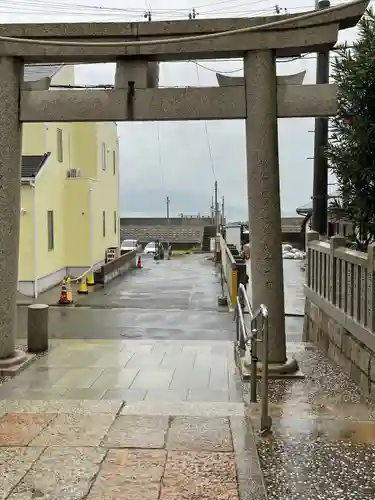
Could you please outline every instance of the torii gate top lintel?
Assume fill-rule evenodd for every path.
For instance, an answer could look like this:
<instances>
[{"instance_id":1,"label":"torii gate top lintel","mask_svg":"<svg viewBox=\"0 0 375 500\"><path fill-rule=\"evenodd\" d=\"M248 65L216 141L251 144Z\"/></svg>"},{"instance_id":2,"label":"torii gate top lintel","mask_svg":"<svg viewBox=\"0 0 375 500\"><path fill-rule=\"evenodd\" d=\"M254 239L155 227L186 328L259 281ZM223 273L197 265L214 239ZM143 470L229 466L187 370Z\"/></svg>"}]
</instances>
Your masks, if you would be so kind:
<instances>
[{"instance_id":1,"label":"torii gate top lintel","mask_svg":"<svg viewBox=\"0 0 375 500\"><path fill-rule=\"evenodd\" d=\"M292 15L228 19L211 19L129 23L103 23L15 24L0 25L0 36L45 40L51 39L77 42L77 46L41 45L0 41L0 56L10 56L21 57L26 62L103 62L114 61L121 57L136 57L148 60L167 61L197 59L240 57L249 50L266 49L275 50L278 57L297 56L304 52L326 50L333 47L337 41L338 30L354 27L361 17L369 0L361 0L330 9L320 11L311 18L299 19L301 13ZM78 46L80 42L86 41L97 42L114 42L158 40L169 38L194 37L257 26L284 20L290 21L280 26L271 26L261 30L210 39L171 43L166 44L122 46Z\"/></svg>"},{"instance_id":2,"label":"torii gate top lintel","mask_svg":"<svg viewBox=\"0 0 375 500\"><path fill-rule=\"evenodd\" d=\"M251 255L251 292L254 311L263 303L269 308L269 361L283 374L291 372L287 364L282 260L281 251L279 166L278 147L278 116L327 116L334 111L335 87L328 84L313 86L278 84L275 56L298 55L304 52L329 49L337 42L338 30L355 26L365 10L369 0L357 0L333 8L299 16L290 16L280 21L280 17L233 20L224 19L157 23L0 25L0 225L1 229L0 246L0 273L4 286L0 286L0 358L13 366L15 353L15 324L20 216L20 192L22 137L22 122L137 120L224 119L245 119L249 215L252 246ZM172 89L153 88L149 83L150 66L159 66L154 61L233 57L244 57L244 80L241 85L225 87ZM49 62L117 62L114 88L110 90L33 90L22 85L22 66L24 62ZM241 26L246 27L240 33L222 34ZM257 24L281 21L282 24L253 27Z\"/></svg>"}]
</instances>

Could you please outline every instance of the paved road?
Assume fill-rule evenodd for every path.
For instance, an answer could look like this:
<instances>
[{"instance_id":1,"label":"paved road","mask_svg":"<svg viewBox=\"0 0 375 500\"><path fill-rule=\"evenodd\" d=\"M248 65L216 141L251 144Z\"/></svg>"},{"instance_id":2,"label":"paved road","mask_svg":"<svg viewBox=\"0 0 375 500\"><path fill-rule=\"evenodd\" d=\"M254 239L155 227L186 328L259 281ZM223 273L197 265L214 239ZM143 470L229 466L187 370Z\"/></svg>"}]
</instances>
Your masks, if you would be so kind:
<instances>
[{"instance_id":1,"label":"paved road","mask_svg":"<svg viewBox=\"0 0 375 500\"><path fill-rule=\"evenodd\" d=\"M221 290L219 277L212 262L204 255L189 255L189 256L157 262L150 258L144 260L144 267L116 280L112 284L81 299L77 307L72 308L50 307L50 338L121 338L137 339L141 338L185 340L192 339L232 340L234 329L233 318L228 309L217 306L217 298ZM20 339L26 336L27 307L18 306L18 326Z\"/></svg>"},{"instance_id":2,"label":"paved road","mask_svg":"<svg viewBox=\"0 0 375 500\"><path fill-rule=\"evenodd\" d=\"M233 317L226 308L217 306L217 298L221 293L220 278L211 260L204 255L190 255L179 258L157 262L150 258L144 258L143 269L134 271L114 281L106 287L79 298L75 308L50 307L50 338L83 339L139 339L143 338L185 340L233 340L234 335ZM304 277L295 261L286 270L286 303L292 305L293 312L302 312L302 281ZM300 341L302 334L302 319L287 318L288 341ZM23 339L26 335L27 313L27 306L18 306L18 336Z\"/></svg>"}]
</instances>

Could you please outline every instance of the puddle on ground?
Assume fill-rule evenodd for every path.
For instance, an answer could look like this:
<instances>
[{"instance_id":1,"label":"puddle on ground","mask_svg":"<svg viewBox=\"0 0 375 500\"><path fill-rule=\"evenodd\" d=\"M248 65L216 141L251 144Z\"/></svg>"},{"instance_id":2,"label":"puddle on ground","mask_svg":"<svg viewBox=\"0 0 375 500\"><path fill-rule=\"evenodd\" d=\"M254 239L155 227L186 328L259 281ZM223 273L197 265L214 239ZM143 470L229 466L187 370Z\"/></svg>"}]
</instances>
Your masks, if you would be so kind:
<instances>
[{"instance_id":1,"label":"puddle on ground","mask_svg":"<svg viewBox=\"0 0 375 500\"><path fill-rule=\"evenodd\" d=\"M347 424L344 428L340 430L339 435L339 439L350 442L354 444L360 444L375 445L375 422L350 422L350 425Z\"/></svg>"}]
</instances>

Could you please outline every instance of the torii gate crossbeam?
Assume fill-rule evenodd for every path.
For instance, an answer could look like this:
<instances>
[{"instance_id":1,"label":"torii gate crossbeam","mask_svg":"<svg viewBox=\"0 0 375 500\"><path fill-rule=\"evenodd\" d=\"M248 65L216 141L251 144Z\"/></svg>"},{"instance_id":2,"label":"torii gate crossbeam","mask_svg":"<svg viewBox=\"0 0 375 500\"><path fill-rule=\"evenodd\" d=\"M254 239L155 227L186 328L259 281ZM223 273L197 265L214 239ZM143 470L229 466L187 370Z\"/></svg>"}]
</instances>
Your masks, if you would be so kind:
<instances>
[{"instance_id":1,"label":"torii gate crossbeam","mask_svg":"<svg viewBox=\"0 0 375 500\"><path fill-rule=\"evenodd\" d=\"M247 169L250 235L252 243L251 253L252 297L255 309L263 302L269 309L270 337L269 358L274 371L284 373L289 369L286 354L282 258L277 121L278 116L326 116L335 112L334 98L336 89L330 86L277 86L275 58L334 48L339 30L354 26L363 14L368 1L360 0L354 2L315 13L311 19L286 16L288 23L281 26L211 39L196 39L185 42L159 43L167 37L197 36L281 20L279 16L265 18L180 21L151 23L0 25L0 367L15 362L14 357L22 357L14 351L20 215L20 178L22 121L42 121L161 120L243 118L246 123ZM185 60L215 57L244 57L244 85L235 87L200 89L151 89L145 84L148 61ZM100 62L117 61L116 89L109 91L84 91L26 90L22 82L22 66L24 62L48 62ZM42 40L41 43L7 41L4 36ZM115 46L84 45L88 42L120 42ZM142 45L124 46L123 41L141 41ZM67 41L73 45L54 45L53 41ZM134 90L129 111L129 88ZM51 45L45 45L44 40L52 41ZM149 40L160 40L155 45Z\"/></svg>"}]
</instances>

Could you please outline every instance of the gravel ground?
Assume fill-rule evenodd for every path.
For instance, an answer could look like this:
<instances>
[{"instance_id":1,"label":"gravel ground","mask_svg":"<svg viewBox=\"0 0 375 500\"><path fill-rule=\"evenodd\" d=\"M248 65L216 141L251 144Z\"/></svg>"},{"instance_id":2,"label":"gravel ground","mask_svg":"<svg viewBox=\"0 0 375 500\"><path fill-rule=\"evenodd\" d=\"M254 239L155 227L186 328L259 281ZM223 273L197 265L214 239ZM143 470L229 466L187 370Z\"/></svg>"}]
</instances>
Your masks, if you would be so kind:
<instances>
[{"instance_id":1,"label":"gravel ground","mask_svg":"<svg viewBox=\"0 0 375 500\"><path fill-rule=\"evenodd\" d=\"M270 410L273 420L273 433L267 437L257 437L257 445L263 471L269 494L269 500L349 500L353 499L366 500L374 500L375 494L375 405L361 396L358 387L349 377L327 359L319 349L314 346L299 344L296 355L302 370L307 377L302 380L270 380ZM256 428L259 428L259 410L250 405L248 410ZM245 397L248 398L248 387L245 387Z\"/></svg>"}]
</instances>

